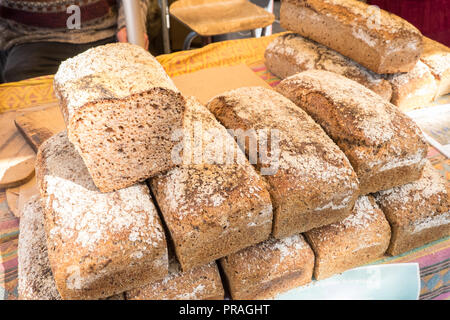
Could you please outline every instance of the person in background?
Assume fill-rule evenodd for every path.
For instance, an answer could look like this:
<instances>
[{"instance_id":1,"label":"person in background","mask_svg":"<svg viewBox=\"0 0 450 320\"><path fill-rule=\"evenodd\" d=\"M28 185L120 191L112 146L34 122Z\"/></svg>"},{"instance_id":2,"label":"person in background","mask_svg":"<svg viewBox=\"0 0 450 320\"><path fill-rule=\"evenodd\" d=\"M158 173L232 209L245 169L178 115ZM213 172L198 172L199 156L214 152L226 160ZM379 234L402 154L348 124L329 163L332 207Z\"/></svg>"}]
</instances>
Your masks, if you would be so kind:
<instances>
[{"instance_id":1,"label":"person in background","mask_svg":"<svg viewBox=\"0 0 450 320\"><path fill-rule=\"evenodd\" d=\"M82 52L92 47L117 41L122 42L127 42L127 33L125 25L125 19L121 0L86 0L82 1L70 0L0 0L0 83L17 81L29 78L56 73L58 67L61 62ZM139 0L142 10L141 16L145 27L147 12L148 0ZM146 36L148 50L148 37Z\"/></svg>"},{"instance_id":2,"label":"person in background","mask_svg":"<svg viewBox=\"0 0 450 320\"><path fill-rule=\"evenodd\" d=\"M372 0L368 0L367 4L375 5L385 10L395 14L403 18L420 30L423 35L446 45L446 46L450 46L450 0Z\"/></svg>"}]
</instances>

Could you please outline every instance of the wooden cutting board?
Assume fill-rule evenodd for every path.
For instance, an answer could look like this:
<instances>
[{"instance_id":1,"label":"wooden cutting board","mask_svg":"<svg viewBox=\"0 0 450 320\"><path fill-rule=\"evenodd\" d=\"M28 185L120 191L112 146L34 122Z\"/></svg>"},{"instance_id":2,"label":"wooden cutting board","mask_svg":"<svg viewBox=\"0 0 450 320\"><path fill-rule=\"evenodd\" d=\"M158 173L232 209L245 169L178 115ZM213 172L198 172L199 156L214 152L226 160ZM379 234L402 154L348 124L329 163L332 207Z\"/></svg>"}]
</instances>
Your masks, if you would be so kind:
<instances>
[{"instance_id":1,"label":"wooden cutting board","mask_svg":"<svg viewBox=\"0 0 450 320\"><path fill-rule=\"evenodd\" d=\"M20 218L22 210L24 206L31 197L39 194L36 182L35 174L29 181L22 185L18 187L12 188L6 190L6 198L8 206L11 211L15 216Z\"/></svg>"},{"instance_id":2,"label":"wooden cutting board","mask_svg":"<svg viewBox=\"0 0 450 320\"><path fill-rule=\"evenodd\" d=\"M16 116L16 111L11 111L0 114L0 189L14 187L24 183L32 177L34 170L35 153L33 150L14 125L14 121Z\"/></svg>"},{"instance_id":3,"label":"wooden cutting board","mask_svg":"<svg viewBox=\"0 0 450 320\"><path fill-rule=\"evenodd\" d=\"M65 129L64 121L58 105L57 102L38 106L32 108L20 110L15 119L15 123L17 127L34 150L36 152L42 143L53 135Z\"/></svg>"}]
</instances>

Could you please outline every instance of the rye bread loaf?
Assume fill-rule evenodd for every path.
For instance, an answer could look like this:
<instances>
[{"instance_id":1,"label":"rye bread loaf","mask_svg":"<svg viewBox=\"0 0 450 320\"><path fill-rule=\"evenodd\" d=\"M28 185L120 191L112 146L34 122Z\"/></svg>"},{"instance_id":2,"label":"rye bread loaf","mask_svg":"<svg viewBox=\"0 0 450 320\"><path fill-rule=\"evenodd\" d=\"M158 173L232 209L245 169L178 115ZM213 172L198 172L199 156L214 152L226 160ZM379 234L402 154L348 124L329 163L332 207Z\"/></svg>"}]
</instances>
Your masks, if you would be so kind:
<instances>
[{"instance_id":1,"label":"rye bread loaf","mask_svg":"<svg viewBox=\"0 0 450 320\"><path fill-rule=\"evenodd\" d=\"M311 281L314 267L314 255L312 250L301 235L297 234L286 238L280 239L272 238L254 246L247 248L223 258L220 261L232 298L236 300L245 299L268 299L273 298L278 294L308 283Z\"/></svg>"},{"instance_id":2,"label":"rye bread loaf","mask_svg":"<svg viewBox=\"0 0 450 320\"><path fill-rule=\"evenodd\" d=\"M20 300L60 300L61 296L57 290L51 269L48 257L47 246L44 227L44 213L41 205L39 196L35 195L26 203L23 209L20 221L20 228L18 248L18 295Z\"/></svg>"},{"instance_id":3,"label":"rye bread loaf","mask_svg":"<svg viewBox=\"0 0 450 320\"><path fill-rule=\"evenodd\" d=\"M182 127L182 116L185 105L185 101L160 64L146 51L140 47L124 43L117 43L93 48L61 63L54 80L54 87L66 124L69 138L83 159L96 186L103 192L125 188L174 166L169 156L174 144L170 137L175 129Z\"/></svg>"},{"instance_id":4,"label":"rye bread loaf","mask_svg":"<svg viewBox=\"0 0 450 320\"><path fill-rule=\"evenodd\" d=\"M265 64L270 71L282 79L303 71L314 69L323 70L333 72L340 74L361 84L372 90L390 102L392 91L390 84L380 75L369 70L350 59L329 48L314 41L293 33L286 33L274 39L268 46L265 51Z\"/></svg>"},{"instance_id":5,"label":"rye bread loaf","mask_svg":"<svg viewBox=\"0 0 450 320\"><path fill-rule=\"evenodd\" d=\"M380 207L383 211L392 228L392 236L389 247L387 252L392 255L397 255L436 240L450 235L450 207L448 187L446 187L446 182L428 161L423 171L422 177L417 181L377 193L375 197Z\"/></svg>"},{"instance_id":6,"label":"rye bread loaf","mask_svg":"<svg viewBox=\"0 0 450 320\"><path fill-rule=\"evenodd\" d=\"M361 195L384 190L416 180L420 177L425 161L428 148L421 132L416 124L396 107L383 99L372 91L357 83L340 75L324 71L309 70L285 79L277 87L277 91L283 94L308 113L325 131L344 152L351 163L359 178Z\"/></svg>"},{"instance_id":7,"label":"rye bread loaf","mask_svg":"<svg viewBox=\"0 0 450 320\"><path fill-rule=\"evenodd\" d=\"M180 145L183 152L180 165L166 173L152 178L150 182L153 193L158 204L174 244L174 249L183 271L205 264L244 248L267 239L270 234L272 226L272 204L265 183L252 167L227 131L204 106L191 97L187 102L184 121L185 131ZM224 159L229 149L234 156L234 159Z\"/></svg>"},{"instance_id":8,"label":"rye bread loaf","mask_svg":"<svg viewBox=\"0 0 450 320\"><path fill-rule=\"evenodd\" d=\"M169 263L169 274L162 280L153 282L143 287L134 289L125 293L127 300L224 300L224 290L218 268L216 263L212 262L202 266L195 267L188 271L182 272L179 264L174 256L171 256Z\"/></svg>"},{"instance_id":9,"label":"rye bread loaf","mask_svg":"<svg viewBox=\"0 0 450 320\"><path fill-rule=\"evenodd\" d=\"M263 142L262 146L266 145L269 140L278 141L278 145L266 146L271 152L272 161L268 163L256 162L256 169L263 174L268 184L274 209L273 235L277 238L281 238L339 221L349 215L359 192L357 177L346 157L320 127L306 113L280 94L272 90L260 87L248 87L234 90L218 95L208 103L208 107L220 122L230 129L241 130L243 136L256 137L252 140ZM253 148L242 137L238 137L238 142L247 155L252 159ZM260 144L258 149L260 158L265 156ZM270 165L274 170L264 173ZM274 133L270 139L264 136Z\"/></svg>"},{"instance_id":10,"label":"rye bread loaf","mask_svg":"<svg viewBox=\"0 0 450 320\"><path fill-rule=\"evenodd\" d=\"M450 93L450 48L440 43L426 37L424 37L424 48L423 53L420 60L428 66L435 77L438 83L438 87L437 96L441 96Z\"/></svg>"},{"instance_id":11,"label":"rye bread loaf","mask_svg":"<svg viewBox=\"0 0 450 320\"><path fill-rule=\"evenodd\" d=\"M280 12L280 22L282 27L322 44L357 62L367 68L379 74L388 73L408 72L415 66L422 52L422 34L412 25L398 16L359 1L349 0L282 0Z\"/></svg>"},{"instance_id":12,"label":"rye bread loaf","mask_svg":"<svg viewBox=\"0 0 450 320\"><path fill-rule=\"evenodd\" d=\"M407 111L424 107L430 104L435 98L438 92L438 83L428 67L428 66L419 60L414 68L410 72L390 75L386 75L386 77L392 86L392 96L391 103L399 107L403 111Z\"/></svg>"},{"instance_id":13,"label":"rye bread loaf","mask_svg":"<svg viewBox=\"0 0 450 320\"><path fill-rule=\"evenodd\" d=\"M46 237L44 226L44 211L42 206L40 197L36 195L29 199L22 212L20 223L20 227L18 251L18 294L20 300L62 300L57 288L53 276L48 255ZM106 298L106 300L124 300L124 294L119 294Z\"/></svg>"},{"instance_id":14,"label":"rye bread loaf","mask_svg":"<svg viewBox=\"0 0 450 320\"><path fill-rule=\"evenodd\" d=\"M308 231L305 235L315 254L315 261L314 276L317 281L352 268L366 264L383 256L389 245L391 233L390 226L383 213L377 205L372 196L360 196L357 201L354 208L352 214L341 222Z\"/></svg>"},{"instance_id":15,"label":"rye bread loaf","mask_svg":"<svg viewBox=\"0 0 450 320\"><path fill-rule=\"evenodd\" d=\"M162 278L168 273L167 247L164 232L148 188L145 184L139 184L109 193L101 193L93 182L83 161L67 138L66 132L64 131L46 140L39 149L36 164L36 176L45 212L45 226L50 264L58 290L63 299L96 299L108 297Z\"/></svg>"}]
</instances>

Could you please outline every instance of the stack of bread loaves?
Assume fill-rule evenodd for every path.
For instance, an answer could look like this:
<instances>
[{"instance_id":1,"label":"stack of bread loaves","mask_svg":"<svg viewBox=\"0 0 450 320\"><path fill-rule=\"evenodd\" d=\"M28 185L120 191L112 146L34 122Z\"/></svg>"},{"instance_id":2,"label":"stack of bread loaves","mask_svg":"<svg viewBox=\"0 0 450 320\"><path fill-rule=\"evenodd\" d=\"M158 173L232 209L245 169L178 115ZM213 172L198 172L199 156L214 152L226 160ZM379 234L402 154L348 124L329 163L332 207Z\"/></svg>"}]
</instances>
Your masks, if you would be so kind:
<instances>
[{"instance_id":1,"label":"stack of bread loaves","mask_svg":"<svg viewBox=\"0 0 450 320\"><path fill-rule=\"evenodd\" d=\"M386 254L398 254L450 234L449 198L445 182L426 160L427 146L417 125L387 100L397 96L396 90L378 72L402 72L417 66L422 44L421 34L397 17L382 13L379 31L364 27L363 5L347 0L289 0L283 2L282 19L284 24L312 39L308 40L297 35L283 35L266 52L268 64L287 77L273 90L260 87L244 87L219 94L203 106L195 98L183 97L154 57L137 46L117 43L94 48L62 63L55 77L54 84L67 129L51 137L41 145L37 156L36 175L41 197L31 199L22 213L19 247L19 294L22 299L223 299L227 289L232 299L254 299L271 298L281 292L346 270L375 260ZM441 77L438 87L442 93L448 84L439 63L434 64L431 58L420 64L433 66L432 75ZM332 33L341 33L349 50ZM276 51L287 53L288 65ZM330 35L323 30L324 25L332 26ZM290 76L290 68L301 72Z\"/></svg>"},{"instance_id":2,"label":"stack of bread loaves","mask_svg":"<svg viewBox=\"0 0 450 320\"><path fill-rule=\"evenodd\" d=\"M437 97L450 93L450 49L445 46L425 37L413 26L399 17L362 2L354 0L282 0L280 16L281 25L286 29L295 32L283 34L270 43L265 52L265 62L268 69L282 79L303 71L314 69L329 71L342 75L359 83L372 90L404 111L426 106Z\"/></svg>"}]
</instances>

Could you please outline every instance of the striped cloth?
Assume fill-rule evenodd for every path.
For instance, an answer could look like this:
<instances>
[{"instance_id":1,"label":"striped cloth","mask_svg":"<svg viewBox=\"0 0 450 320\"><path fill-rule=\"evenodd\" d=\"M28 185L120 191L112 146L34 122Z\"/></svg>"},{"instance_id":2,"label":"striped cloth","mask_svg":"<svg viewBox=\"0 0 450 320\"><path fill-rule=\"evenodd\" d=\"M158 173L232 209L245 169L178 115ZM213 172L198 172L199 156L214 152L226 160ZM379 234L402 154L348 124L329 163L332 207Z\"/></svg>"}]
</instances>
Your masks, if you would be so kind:
<instances>
[{"instance_id":1,"label":"striped cloth","mask_svg":"<svg viewBox=\"0 0 450 320\"><path fill-rule=\"evenodd\" d=\"M235 40L211 44L201 49L179 52L157 57L170 76L174 76L216 66L238 65L244 63L250 66L255 73L272 86L276 85L280 80L265 69L263 61L264 50L267 45L276 35L262 38ZM416 262L420 265L421 279L421 299L450 299L450 236L401 255L394 257L386 257L373 263L391 263ZM0 299L17 299L17 245L19 230L18 219L14 217L7 207L4 190L0 190ZM52 86L53 76L47 76L14 83L0 85L0 112L13 109L24 108L37 103L41 104L55 101ZM450 181L450 159L447 159L435 149L430 146L428 156L432 164ZM450 103L450 95L440 98L439 103Z\"/></svg>"}]
</instances>

